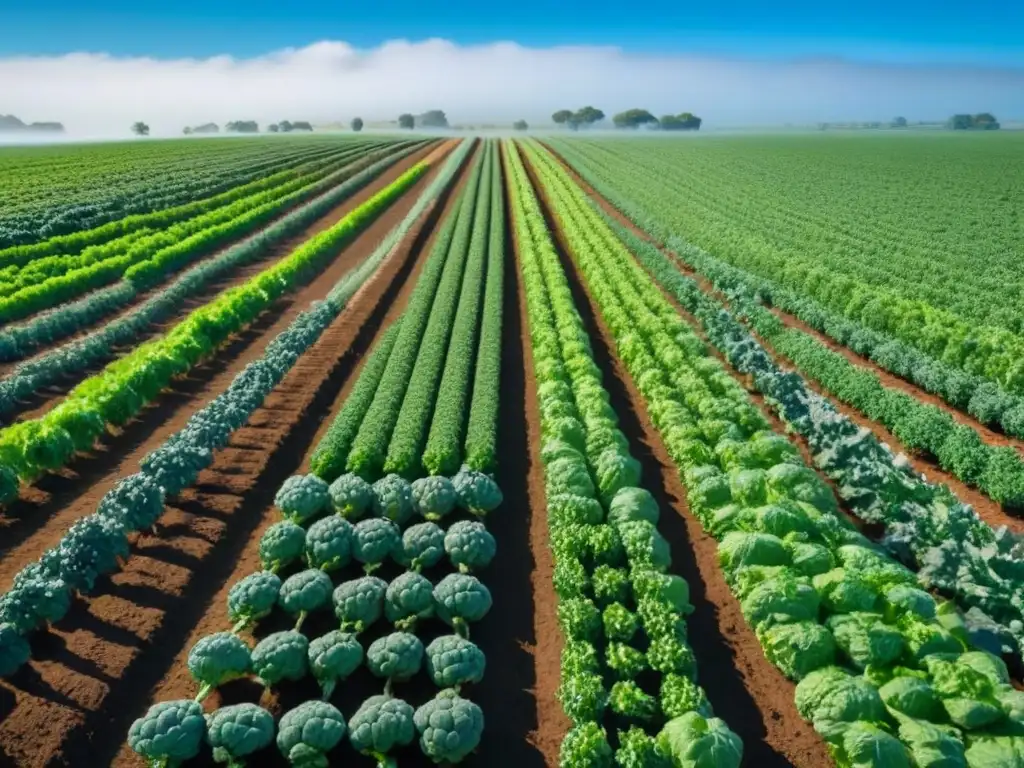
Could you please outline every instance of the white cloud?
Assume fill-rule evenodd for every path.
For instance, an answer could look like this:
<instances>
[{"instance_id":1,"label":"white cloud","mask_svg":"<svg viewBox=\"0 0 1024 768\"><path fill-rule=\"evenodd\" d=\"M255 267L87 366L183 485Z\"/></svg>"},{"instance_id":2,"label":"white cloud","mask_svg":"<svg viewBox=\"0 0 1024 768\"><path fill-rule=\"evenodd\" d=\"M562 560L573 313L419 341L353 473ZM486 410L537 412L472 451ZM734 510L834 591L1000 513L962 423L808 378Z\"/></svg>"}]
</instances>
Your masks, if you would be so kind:
<instances>
[{"instance_id":1,"label":"white cloud","mask_svg":"<svg viewBox=\"0 0 1024 768\"><path fill-rule=\"evenodd\" d=\"M594 104L609 113L638 105L658 114L687 110L703 116L708 125L774 124L823 121L887 119L898 114L914 119L940 119L954 112L990 111L1006 119L1024 114L1024 70L973 67L865 64L839 60L755 61L688 55L641 55L607 47L527 48L508 41L470 47L436 39L419 42L393 41L362 51L342 41L325 41L244 60L222 55L205 59L120 58L92 53L0 59L0 113L12 113L27 121L60 119L74 135L121 134L134 120L146 120L158 134L179 134L183 125L234 119L335 121L360 115L369 120L391 119L401 112L443 108L454 122L509 121L521 117L540 122L558 108Z\"/></svg>"}]
</instances>

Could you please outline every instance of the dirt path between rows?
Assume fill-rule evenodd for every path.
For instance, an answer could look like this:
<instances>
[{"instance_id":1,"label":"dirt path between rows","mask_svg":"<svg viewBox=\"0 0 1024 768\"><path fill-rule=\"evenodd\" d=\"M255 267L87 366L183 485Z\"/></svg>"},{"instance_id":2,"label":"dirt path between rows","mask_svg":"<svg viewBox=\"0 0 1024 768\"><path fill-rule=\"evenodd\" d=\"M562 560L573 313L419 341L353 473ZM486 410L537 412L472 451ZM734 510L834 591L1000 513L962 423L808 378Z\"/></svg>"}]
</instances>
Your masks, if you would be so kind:
<instances>
[{"instance_id":1,"label":"dirt path between rows","mask_svg":"<svg viewBox=\"0 0 1024 768\"><path fill-rule=\"evenodd\" d=\"M147 705L151 691L170 667L188 635L210 607L211 594L225 582L260 513L270 505L279 483L294 469L316 427L315 415L329 404L346 374L336 363L345 351L343 331L353 334L352 314L387 300L388 290L402 265L391 259L346 309L318 343L305 354L261 408L201 476L197 486L170 500L157 535L139 535L124 570L98 584L93 597L76 600L69 615L53 628L32 638L33 661L10 679L0 683L0 763L20 766L108 764L122 744L128 724ZM79 490L72 503L56 507L45 525L3 557L4 589L15 571L57 540L74 519L93 510L98 499L120 477L136 470L139 458L179 428L192 413L225 388L246 363L260 356L268 343L314 300L323 297L340 276L368 255L405 214L436 172L434 168L340 254L336 261L310 285L267 314L255 337L245 339L227 365L217 357L218 369L188 391L170 393L177 402L155 409L163 414L159 428L142 437L88 487ZM348 202L354 208L420 158L415 154ZM318 230L330 225L329 219L315 225Z\"/></svg>"},{"instance_id":2,"label":"dirt path between rows","mask_svg":"<svg viewBox=\"0 0 1024 768\"><path fill-rule=\"evenodd\" d=\"M26 563L39 557L77 518L95 509L96 504L119 477L137 471L138 461L183 425L192 414L221 391L249 362L261 356L267 344L314 300L323 298L337 280L369 253L354 243L348 247L310 284L282 297L252 325L236 336L216 354L176 381L117 434L105 434L91 452L77 456L69 466L22 489L20 498L0 512L0 589L7 589L14 574ZM285 254L310 237L326 229L399 177L402 173L431 151L429 146L403 160L285 244L281 244L279 252ZM420 179L416 186L398 200L360 236L359 242L377 243L407 213L427 181Z\"/></svg>"},{"instance_id":3,"label":"dirt path between rows","mask_svg":"<svg viewBox=\"0 0 1024 768\"><path fill-rule=\"evenodd\" d=\"M745 761L757 766L791 766L815 768L832 763L822 738L799 716L794 703L795 686L768 662L755 635L743 617L740 604L730 591L718 562L717 544L689 511L685 491L678 472L648 414L643 399L621 360L616 356L614 340L569 255L568 243L533 169L527 161L527 168L554 239L577 307L592 343L595 361L604 374L604 384L634 456L642 463L644 485L654 496L663 510L676 512L662 515L659 528L672 547L672 571L688 580L694 612L687 618L688 634L696 658L699 675L717 716L725 720L744 742Z\"/></svg>"},{"instance_id":4,"label":"dirt path between rows","mask_svg":"<svg viewBox=\"0 0 1024 768\"><path fill-rule=\"evenodd\" d=\"M1024 519L1009 512L979 490L968 485L940 467L934 458L908 449L883 425L870 419L859 411L837 400L825 389L809 378L803 377L809 388L826 398L836 409L860 427L868 429L882 442L907 457L915 471L925 476L930 482L945 485L963 502L971 505L983 521L995 528L1005 526L1016 533L1024 533ZM834 351L842 354L853 364L870 369L881 377L883 385L898 388L920 400L936 406L948 413L959 422L977 429L985 442L994 445L1012 445L1020 449L1024 443L993 431L974 419L954 409L940 399L885 371L871 361L836 343L795 318L777 309L771 310L788 326L807 332ZM655 245L676 262L680 272L696 281L701 289L728 307L728 300L705 277L695 271L680 257L641 229L591 186L555 151L545 145L578 185L607 213L640 238ZM780 354L749 326L744 326L773 358L784 362L800 372L786 356ZM799 442L806 457L810 455L805 437L793 435ZM758 396L749 382L743 382L749 393ZM699 328L699 322L686 314L692 325Z\"/></svg>"},{"instance_id":5,"label":"dirt path between rows","mask_svg":"<svg viewBox=\"0 0 1024 768\"><path fill-rule=\"evenodd\" d=\"M176 310L159 322L151 324L138 334L132 343L112 347L110 356L64 378L59 382L38 390L18 403L17 408L3 415L0 423L5 424L39 417L54 406L76 385L108 364L111 359L123 356L140 344L168 330L182 320L188 313L211 300L217 294L239 284L268 267L269 263L283 258L308 237L306 229L265 248L255 259L212 281L181 303ZM167 285L187 271L205 262L215 259L241 242L256 238L284 217L331 191L329 191L280 212L257 230L235 238L203 257L166 276L165 280L148 291L141 293L125 306L99 319L71 335L42 346L29 357L21 361L0 364L0 378L9 375L19 365L27 363L88 335L136 310L139 306L166 289ZM353 169L350 177L383 158L379 149L352 161L344 167ZM348 201L342 201L310 226L315 227L326 218L338 216L338 211L344 210Z\"/></svg>"}]
</instances>

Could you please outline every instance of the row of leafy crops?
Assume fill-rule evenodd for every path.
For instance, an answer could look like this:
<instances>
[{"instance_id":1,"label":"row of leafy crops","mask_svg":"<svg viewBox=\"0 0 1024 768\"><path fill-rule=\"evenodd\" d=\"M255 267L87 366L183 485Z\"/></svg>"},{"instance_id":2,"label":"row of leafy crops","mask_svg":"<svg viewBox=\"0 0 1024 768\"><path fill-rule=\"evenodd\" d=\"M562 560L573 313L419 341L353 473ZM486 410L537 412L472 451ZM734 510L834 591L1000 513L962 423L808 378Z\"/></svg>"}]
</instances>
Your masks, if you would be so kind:
<instances>
[{"instance_id":1,"label":"row of leafy crops","mask_svg":"<svg viewBox=\"0 0 1024 768\"><path fill-rule=\"evenodd\" d=\"M372 484L357 474L330 472L330 482L315 474L291 476L281 487L274 502L285 518L266 529L258 545L262 570L239 579L228 594L228 619L233 629L201 638L190 652L188 666L199 687L195 701L160 702L132 726L128 743L150 760L189 758L201 752L203 739L218 754L240 761L275 743L292 765L327 764L342 744L390 766L414 740L434 763L458 763L476 747L484 730L484 712L465 695L464 687L482 682L487 665L483 650L471 641L471 625L485 617L492 605L491 593L476 574L494 558L498 546L482 520L501 503L501 492L488 475L465 467L450 477L437 475L407 479L393 473L378 476ZM410 322L411 305L401 320L381 335L316 456L339 450L338 431L354 429L352 414L367 410L361 403L377 389L384 370L395 363L396 340ZM201 703L212 689L239 677L251 677L276 690L287 710L276 725L271 713L251 703L223 707L205 717ZM484 147L454 218L462 222L467 211L486 237L489 218L472 216L472 207L482 203L489 212L496 155L492 145ZM432 252L415 290L432 287L432 262L450 263L458 240L453 235ZM484 264L491 255L501 265L503 252L473 251L475 236L461 246L481 263L471 276L484 294ZM356 692L376 687L382 692L362 701ZM441 691L423 693L424 675ZM329 467L344 467L345 455L331 459ZM433 296L444 302L443 279ZM474 293L463 285L461 296ZM245 729L250 738L235 737Z\"/></svg>"},{"instance_id":2,"label":"row of leafy crops","mask_svg":"<svg viewBox=\"0 0 1024 768\"><path fill-rule=\"evenodd\" d=\"M719 542L719 558L728 582L770 661L797 683L796 708L828 742L838 765L891 766L932 765L986 766L1016 757L1015 729L1021 727L1021 694L1010 685L1003 660L985 651L967 651L964 642L941 621L953 608L922 590L916 576L851 527L841 515L831 490L802 460L794 444L774 432L743 389L711 355L652 280L586 201L586 197L550 155L533 145L527 149L569 243L572 258L682 478L691 511Z\"/></svg>"},{"instance_id":3,"label":"row of leafy crops","mask_svg":"<svg viewBox=\"0 0 1024 768\"><path fill-rule=\"evenodd\" d=\"M72 592L91 593L97 578L116 571L119 560L128 557L128 535L151 527L164 512L164 500L193 484L201 471L212 463L215 451L222 449L301 356L338 316L351 298L394 250L396 239L406 233L427 206L431 205L450 184L466 157L468 141L456 148L406 217L368 258L338 281L324 301L315 303L270 343L261 359L247 366L220 395L191 417L185 427L141 460L141 471L122 480L101 500L95 513L75 522L60 542L15 577L12 588L0 598L0 674L11 674L27 661L31 653L26 639L36 628L59 620L68 612Z\"/></svg>"},{"instance_id":4,"label":"row of leafy crops","mask_svg":"<svg viewBox=\"0 0 1024 768\"><path fill-rule=\"evenodd\" d=\"M964 611L962 636L976 646L1001 656L1013 656L1019 663L1024 632L1024 539L1004 527L994 530L943 486L936 486L915 472L869 431L861 429L809 387L798 374L783 371L737 317L770 313L733 291L729 307L703 291L695 281L681 274L673 258L602 214L603 218L669 295L699 320L708 338L738 372L750 375L752 384L784 421L806 438L816 463L835 483L846 506L864 521L885 526L880 543L897 559L915 569L923 584L953 598ZM947 613L948 627L960 631L958 618Z\"/></svg>"},{"instance_id":5,"label":"row of leafy crops","mask_svg":"<svg viewBox=\"0 0 1024 768\"><path fill-rule=\"evenodd\" d=\"M18 493L18 479L28 482L46 471L64 466L77 451L88 450L108 425L121 426L156 398L173 377L183 374L217 350L233 334L250 324L279 297L310 280L335 258L340 248L371 222L425 173L429 165L423 160L328 229L312 237L279 262L194 311L163 336L135 348L132 352L108 365L104 370L77 385L62 402L38 419L23 421L0 431L0 500L9 501Z\"/></svg>"},{"instance_id":6,"label":"row of leafy crops","mask_svg":"<svg viewBox=\"0 0 1024 768\"><path fill-rule=\"evenodd\" d=\"M139 238L138 233L85 249L80 255L49 257L33 261L8 282L0 280L0 321L9 322L52 307L124 278L140 289L150 287L174 271L241 235L245 235L262 226L282 212L331 188L376 158L359 159L366 153L359 149L346 151L328 159L313 172L270 189L258 192L158 231L150 232Z\"/></svg>"},{"instance_id":7,"label":"row of leafy crops","mask_svg":"<svg viewBox=\"0 0 1024 768\"><path fill-rule=\"evenodd\" d=\"M1024 321L1018 297L1023 286L1015 261L1011 206L990 207L982 189L972 196L961 186L966 178L977 178L979 168L1009 161L1012 147L1003 141L980 144L946 141L863 143L855 150L841 142L821 143L816 154L768 152L752 157L753 142L726 142L707 154L679 144L588 143L576 147L589 163L650 214L671 199L677 204L657 215L661 226L713 255L791 289L867 329L883 333L969 375L982 377L1012 394L1024 395ZM858 159L876 166L876 173L864 173L864 165L850 165ZM574 143L558 142L558 149L572 153ZM965 213L967 208L981 204L985 212ZM880 151L886 150L868 161L863 153ZM788 190L783 199L776 193L781 184ZM784 156L792 161L783 169L778 166ZM951 181L958 192L944 194ZM843 198L847 204L821 204ZM848 173L837 181L839 167ZM703 183L690 183L696 173Z\"/></svg>"},{"instance_id":8,"label":"row of leafy crops","mask_svg":"<svg viewBox=\"0 0 1024 768\"><path fill-rule=\"evenodd\" d=\"M767 310L747 304L758 333L805 374L835 396L888 428L907 448L933 457L941 467L962 481L977 487L996 502L1013 507L1024 505L1024 460L1013 446L988 444L974 428L958 421L942 408L921 402L905 392L883 385L875 372L851 362L799 328L787 327ZM642 210L622 190L622 184L607 180L606 175L585 159L578 158L570 152L577 169L591 184L652 235L664 240L688 265L723 291L744 293L751 301L778 304L861 354L867 354L882 367L918 383L985 423L999 422L1012 435L1024 430L1024 400L989 382L931 358L874 331L854 328L854 323L826 314L815 302L779 287L776 283L733 266L668 233L662 222L670 208L661 200L646 199Z\"/></svg>"},{"instance_id":9,"label":"row of leafy crops","mask_svg":"<svg viewBox=\"0 0 1024 768\"><path fill-rule=\"evenodd\" d=\"M143 303L89 334L21 363L0 380L0 415L15 410L21 398L82 371L112 356L116 347L132 343L149 328L179 311L183 300L207 290L211 284L243 265L255 262L272 255L275 246L300 231L363 187L387 168L415 149L408 148L382 158L259 232L244 239L223 252L186 271ZM0 355L18 356L81 330L136 298L141 290L126 279L108 290L95 292L81 301L63 306L20 326L11 326L0 331Z\"/></svg>"},{"instance_id":10,"label":"row of leafy crops","mask_svg":"<svg viewBox=\"0 0 1024 768\"><path fill-rule=\"evenodd\" d=\"M144 214L213 196L289 167L294 167L336 150L338 139L293 139L272 143L246 140L226 142L165 142L6 149L0 158L0 170L6 183L0 193L0 248L33 243L95 227L135 214Z\"/></svg>"},{"instance_id":11,"label":"row of leafy crops","mask_svg":"<svg viewBox=\"0 0 1024 768\"><path fill-rule=\"evenodd\" d=\"M525 295L542 430L541 452L560 626L565 637L558 696L574 727L562 742L560 764L568 766L626 765L631 766L685 765L739 766L743 755L742 741L717 717L697 681L698 664L687 641L685 617L691 610L687 581L671 573L670 547L657 528L661 510L651 494L641 486L640 467L621 431L591 352L589 339L577 310L538 203L516 149L507 152L513 215Z\"/></svg>"}]
</instances>

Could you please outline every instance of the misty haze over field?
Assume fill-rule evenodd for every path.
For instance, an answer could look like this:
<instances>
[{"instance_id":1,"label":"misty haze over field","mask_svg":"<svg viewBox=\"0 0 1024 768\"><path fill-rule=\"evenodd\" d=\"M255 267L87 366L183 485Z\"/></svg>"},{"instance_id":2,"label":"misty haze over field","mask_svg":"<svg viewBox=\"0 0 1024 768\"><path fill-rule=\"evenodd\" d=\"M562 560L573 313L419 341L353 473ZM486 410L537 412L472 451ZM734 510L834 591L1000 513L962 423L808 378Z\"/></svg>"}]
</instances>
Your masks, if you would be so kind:
<instances>
[{"instance_id":1,"label":"misty haze over field","mask_svg":"<svg viewBox=\"0 0 1024 768\"><path fill-rule=\"evenodd\" d=\"M453 123L528 121L545 124L555 109L593 104L609 114L632 107L644 107L657 115L687 110L704 117L706 127L842 121L888 120L899 114L911 120L942 120L956 112L992 112L1009 120L1024 114L1024 70L966 65L873 64L835 59L773 60L756 61L681 54L643 55L609 47L530 48L505 42L468 46L437 39L420 42L392 41L371 49L357 49L344 42L326 41L249 58L223 56L201 59L116 58L100 53L75 53L59 56L0 58L0 113L11 113L27 121L62 121L71 136L123 135L134 120L148 121L155 135L179 135L184 125L252 118L263 123L285 119L330 122L359 115L370 121L394 119L399 113L443 108Z\"/></svg>"}]
</instances>

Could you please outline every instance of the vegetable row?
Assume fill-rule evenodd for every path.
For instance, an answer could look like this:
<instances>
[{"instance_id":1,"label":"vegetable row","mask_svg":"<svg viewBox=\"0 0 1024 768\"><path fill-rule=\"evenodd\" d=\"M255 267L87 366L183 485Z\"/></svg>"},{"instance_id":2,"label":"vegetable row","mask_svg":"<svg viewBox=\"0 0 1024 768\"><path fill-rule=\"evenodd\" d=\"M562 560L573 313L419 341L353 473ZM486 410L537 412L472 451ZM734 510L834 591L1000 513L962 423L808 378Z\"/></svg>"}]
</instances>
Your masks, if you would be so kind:
<instances>
[{"instance_id":1,"label":"vegetable row","mask_svg":"<svg viewBox=\"0 0 1024 768\"><path fill-rule=\"evenodd\" d=\"M691 610L687 581L670 573L671 549L656 527L661 513L652 495L640 486L640 465L631 454L594 362L588 338L522 162L513 147L506 155L541 421L545 489L559 623L565 638L558 696L573 725L561 745L561 766L635 765L738 766L742 759L743 743L713 711L703 690L697 683L697 663L687 640L685 617Z\"/></svg>"},{"instance_id":2,"label":"vegetable row","mask_svg":"<svg viewBox=\"0 0 1024 768\"><path fill-rule=\"evenodd\" d=\"M943 625L948 618L959 619L951 603L938 603L920 588L917 577L856 531L841 517L831 489L804 463L793 444L775 433L744 392L707 350L551 156L531 145L528 150L569 243L572 257L684 481L690 509L719 543L719 559L730 585L769 660L797 682L796 707L826 740L838 765L891 766L932 765L936 750L950 766L989 766L993 754L1016 750L1014 730L1022 726L1022 694L1011 687L1004 663L991 653L966 650L963 637Z\"/></svg>"},{"instance_id":3,"label":"vegetable row","mask_svg":"<svg viewBox=\"0 0 1024 768\"><path fill-rule=\"evenodd\" d=\"M129 553L129 534L151 528L163 513L164 499L193 484L201 471L212 463L214 452L224 447L303 354L343 310L350 298L391 252L395 243L388 237L369 257L337 283L324 302L315 303L270 343L260 359L248 365L219 396L189 418L187 425L141 461L141 471L119 481L101 500L95 513L76 522L58 544L18 573L10 590L0 598L0 675L12 674L27 661L31 653L25 638L37 628L60 620L70 608L71 592L89 593L100 575L112 573ZM416 204L419 210L437 197L450 182L464 160L467 149L465 143L455 150ZM405 232L418 215L414 210L397 228Z\"/></svg>"}]
</instances>

